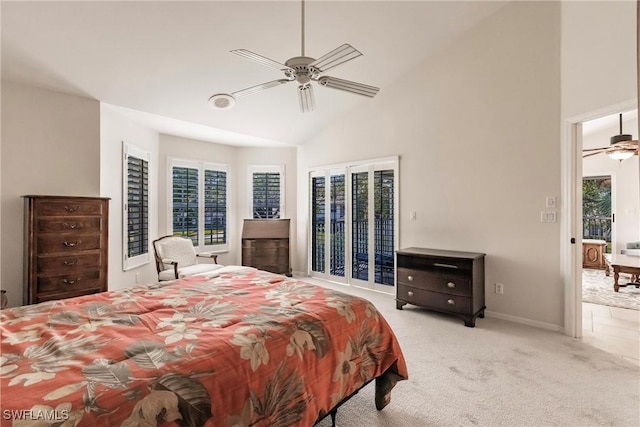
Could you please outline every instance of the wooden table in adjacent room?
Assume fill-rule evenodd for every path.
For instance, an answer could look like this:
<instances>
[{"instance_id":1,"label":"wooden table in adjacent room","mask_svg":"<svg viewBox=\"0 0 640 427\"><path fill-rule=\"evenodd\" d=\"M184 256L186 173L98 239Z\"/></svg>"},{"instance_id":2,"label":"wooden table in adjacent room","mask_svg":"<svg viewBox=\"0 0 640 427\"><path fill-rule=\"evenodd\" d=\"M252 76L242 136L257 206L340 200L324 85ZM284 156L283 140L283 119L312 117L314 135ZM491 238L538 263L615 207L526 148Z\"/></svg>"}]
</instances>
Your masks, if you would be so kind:
<instances>
[{"instance_id":1,"label":"wooden table in adjacent room","mask_svg":"<svg viewBox=\"0 0 640 427\"><path fill-rule=\"evenodd\" d=\"M640 257L635 256L621 255L614 255L611 263L614 273L614 291L617 293L620 287L633 286L640 287ZM626 273L631 274L631 281L625 284L618 284L619 277L619 273Z\"/></svg>"}]
</instances>

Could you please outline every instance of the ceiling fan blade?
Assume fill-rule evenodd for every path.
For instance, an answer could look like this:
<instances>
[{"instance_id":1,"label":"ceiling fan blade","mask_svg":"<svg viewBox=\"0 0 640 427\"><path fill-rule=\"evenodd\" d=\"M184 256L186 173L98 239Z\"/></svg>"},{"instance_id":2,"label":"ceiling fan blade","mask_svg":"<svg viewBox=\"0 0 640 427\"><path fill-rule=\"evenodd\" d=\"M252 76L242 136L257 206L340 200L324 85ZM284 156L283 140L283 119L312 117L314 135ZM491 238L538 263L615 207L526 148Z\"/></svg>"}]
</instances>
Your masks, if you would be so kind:
<instances>
[{"instance_id":1,"label":"ceiling fan blade","mask_svg":"<svg viewBox=\"0 0 640 427\"><path fill-rule=\"evenodd\" d=\"M271 59L265 57L245 49L238 49L232 50L230 52L263 65L283 71L294 71L290 67Z\"/></svg>"},{"instance_id":2,"label":"ceiling fan blade","mask_svg":"<svg viewBox=\"0 0 640 427\"><path fill-rule=\"evenodd\" d=\"M318 79L318 83L323 86L327 87L341 90L369 97L373 97L381 90L377 87L367 85L360 83L355 82L328 76L325 76Z\"/></svg>"},{"instance_id":3,"label":"ceiling fan blade","mask_svg":"<svg viewBox=\"0 0 640 427\"><path fill-rule=\"evenodd\" d=\"M237 98L253 94L259 92L263 90L284 84L289 82L292 80L283 79L279 79L254 86L237 91L230 93L233 97Z\"/></svg>"},{"instance_id":4,"label":"ceiling fan blade","mask_svg":"<svg viewBox=\"0 0 640 427\"><path fill-rule=\"evenodd\" d=\"M588 153L584 153L584 150L582 157L584 158L600 154L606 152L606 150L602 150L600 151Z\"/></svg>"},{"instance_id":5,"label":"ceiling fan blade","mask_svg":"<svg viewBox=\"0 0 640 427\"><path fill-rule=\"evenodd\" d=\"M583 149L583 154L584 152L601 151L605 151L611 147L601 147L599 148Z\"/></svg>"},{"instance_id":6,"label":"ceiling fan blade","mask_svg":"<svg viewBox=\"0 0 640 427\"><path fill-rule=\"evenodd\" d=\"M356 58L363 54L350 45L346 43L312 62L308 66L313 68L319 72L324 72L339 65L343 64L343 63Z\"/></svg>"},{"instance_id":7,"label":"ceiling fan blade","mask_svg":"<svg viewBox=\"0 0 640 427\"><path fill-rule=\"evenodd\" d=\"M619 148L634 149L638 148L638 140L626 140L628 141L623 141L613 144L612 148L613 147Z\"/></svg>"},{"instance_id":8,"label":"ceiling fan blade","mask_svg":"<svg viewBox=\"0 0 640 427\"><path fill-rule=\"evenodd\" d=\"M300 85L298 88L299 94L300 108L302 112L312 112L315 108L315 102L313 92L313 87L309 84L304 85Z\"/></svg>"}]
</instances>

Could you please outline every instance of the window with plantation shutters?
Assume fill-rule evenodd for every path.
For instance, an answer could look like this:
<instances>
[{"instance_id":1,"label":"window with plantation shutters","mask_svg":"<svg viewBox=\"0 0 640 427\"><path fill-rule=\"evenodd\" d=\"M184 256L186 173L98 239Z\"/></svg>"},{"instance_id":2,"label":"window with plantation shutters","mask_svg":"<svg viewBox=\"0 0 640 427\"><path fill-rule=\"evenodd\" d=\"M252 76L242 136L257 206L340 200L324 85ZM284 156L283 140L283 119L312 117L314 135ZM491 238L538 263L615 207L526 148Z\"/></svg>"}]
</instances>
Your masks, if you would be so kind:
<instances>
[{"instance_id":1,"label":"window with plantation shutters","mask_svg":"<svg viewBox=\"0 0 640 427\"><path fill-rule=\"evenodd\" d=\"M195 246L198 246L199 204L198 179L199 168L179 167L175 166L172 170L172 189L173 196L172 201L173 235L190 238Z\"/></svg>"},{"instance_id":2,"label":"window with plantation shutters","mask_svg":"<svg viewBox=\"0 0 640 427\"><path fill-rule=\"evenodd\" d=\"M212 245L225 244L227 241L227 220L226 216L227 188L227 174L225 171L205 169L204 174L204 206L204 229L205 245Z\"/></svg>"},{"instance_id":3,"label":"window with plantation shutters","mask_svg":"<svg viewBox=\"0 0 640 427\"><path fill-rule=\"evenodd\" d=\"M125 185L123 189L125 202L124 211L124 224L123 228L124 256L123 269L127 270L149 262L149 160L150 154L135 147L125 144L123 148L124 156L123 180Z\"/></svg>"},{"instance_id":4,"label":"window with plantation shutters","mask_svg":"<svg viewBox=\"0 0 640 427\"><path fill-rule=\"evenodd\" d=\"M190 238L196 248L207 249L226 249L228 244L227 233L227 178L228 174L226 165L218 165L200 162L170 159L171 186L170 190L171 198L170 210L171 214L171 234Z\"/></svg>"},{"instance_id":5,"label":"window with plantation shutters","mask_svg":"<svg viewBox=\"0 0 640 427\"><path fill-rule=\"evenodd\" d=\"M281 166L249 166L249 179L251 184L249 205L251 209L249 218L258 219L279 219L284 218L284 214L283 210L284 204L284 168Z\"/></svg>"}]
</instances>

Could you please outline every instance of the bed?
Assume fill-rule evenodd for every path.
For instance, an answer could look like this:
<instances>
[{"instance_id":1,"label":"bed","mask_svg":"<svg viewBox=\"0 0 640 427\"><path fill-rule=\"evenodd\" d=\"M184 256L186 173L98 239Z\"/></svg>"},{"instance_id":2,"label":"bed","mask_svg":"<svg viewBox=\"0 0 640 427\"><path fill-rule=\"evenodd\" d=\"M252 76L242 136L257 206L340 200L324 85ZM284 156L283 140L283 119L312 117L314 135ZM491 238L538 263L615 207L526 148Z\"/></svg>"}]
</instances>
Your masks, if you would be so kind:
<instances>
[{"instance_id":1,"label":"bed","mask_svg":"<svg viewBox=\"0 0 640 427\"><path fill-rule=\"evenodd\" d=\"M247 267L223 267L211 277L202 276L2 310L1 317L0 389L3 426L49 426L64 420L63 426L276 426L311 426L328 415L334 416L337 408L366 384L375 380L375 406L380 410L389 403L391 390L397 382L407 378L407 370L400 347L389 325L372 304L366 300L305 282Z\"/></svg>"}]
</instances>

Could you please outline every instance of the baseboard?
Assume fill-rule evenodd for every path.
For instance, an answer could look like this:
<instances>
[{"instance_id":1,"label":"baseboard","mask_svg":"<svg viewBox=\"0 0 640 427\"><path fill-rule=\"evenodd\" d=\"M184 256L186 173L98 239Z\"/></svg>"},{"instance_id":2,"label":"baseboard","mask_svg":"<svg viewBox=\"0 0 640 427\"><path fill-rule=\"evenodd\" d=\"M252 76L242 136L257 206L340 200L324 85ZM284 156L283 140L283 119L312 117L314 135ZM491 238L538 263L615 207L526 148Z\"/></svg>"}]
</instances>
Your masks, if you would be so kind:
<instances>
[{"instance_id":1,"label":"baseboard","mask_svg":"<svg viewBox=\"0 0 640 427\"><path fill-rule=\"evenodd\" d=\"M502 313L485 310L485 316L498 319L505 320L538 328L548 330L564 333L564 327L546 322L543 322L521 317L509 315Z\"/></svg>"}]
</instances>

